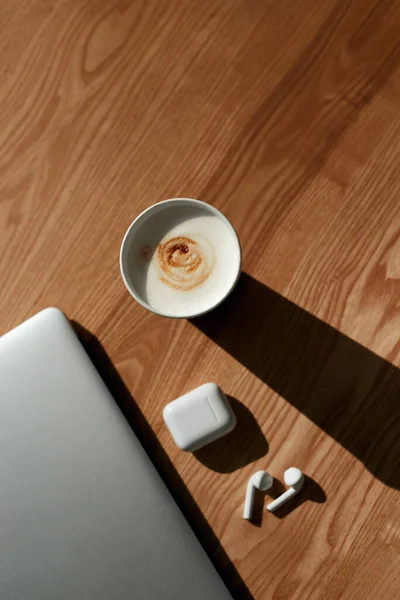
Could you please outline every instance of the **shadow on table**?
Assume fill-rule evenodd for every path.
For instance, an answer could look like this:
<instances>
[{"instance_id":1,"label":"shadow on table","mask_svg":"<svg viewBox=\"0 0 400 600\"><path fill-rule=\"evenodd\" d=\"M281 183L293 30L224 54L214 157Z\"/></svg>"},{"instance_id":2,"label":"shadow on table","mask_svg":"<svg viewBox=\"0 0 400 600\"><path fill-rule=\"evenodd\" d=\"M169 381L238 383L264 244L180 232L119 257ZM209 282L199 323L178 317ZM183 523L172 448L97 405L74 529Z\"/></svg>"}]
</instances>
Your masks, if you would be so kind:
<instances>
[{"instance_id":1,"label":"shadow on table","mask_svg":"<svg viewBox=\"0 0 400 600\"><path fill-rule=\"evenodd\" d=\"M101 344L96 337L83 328L79 323L72 321L72 325L86 351L131 427L141 442L176 501L214 565L232 596L236 600L255 600L251 594L194 500L184 484L181 478L134 400Z\"/></svg>"},{"instance_id":2,"label":"shadow on table","mask_svg":"<svg viewBox=\"0 0 400 600\"><path fill-rule=\"evenodd\" d=\"M392 488L400 489L400 471L398 467L400 452L400 370L390 363L243 272L234 293L213 312L190 321L198 328L365 464L366 468L376 477Z\"/></svg>"},{"instance_id":3,"label":"shadow on table","mask_svg":"<svg viewBox=\"0 0 400 600\"><path fill-rule=\"evenodd\" d=\"M230 473L251 463L261 458L267 454L268 450L268 443L254 416L244 404L235 398L228 396L228 400L235 414L237 421L236 427L232 432L216 441L194 452L194 456L202 463L209 468L221 473Z\"/></svg>"}]
</instances>

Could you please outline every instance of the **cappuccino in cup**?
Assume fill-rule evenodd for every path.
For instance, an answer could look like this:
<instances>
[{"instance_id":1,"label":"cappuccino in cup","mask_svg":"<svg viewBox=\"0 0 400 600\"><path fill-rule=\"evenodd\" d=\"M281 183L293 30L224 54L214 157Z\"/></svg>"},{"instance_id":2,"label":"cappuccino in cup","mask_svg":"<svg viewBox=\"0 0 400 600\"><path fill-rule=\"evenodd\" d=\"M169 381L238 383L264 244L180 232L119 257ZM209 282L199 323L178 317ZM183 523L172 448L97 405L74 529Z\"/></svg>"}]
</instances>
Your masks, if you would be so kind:
<instances>
[{"instance_id":1,"label":"cappuccino in cup","mask_svg":"<svg viewBox=\"0 0 400 600\"><path fill-rule=\"evenodd\" d=\"M133 222L124 239L121 250L121 271L125 284L130 292L143 306L161 315L173 317L192 317L207 312L219 304L232 290L239 276L241 267L241 255L240 244L236 233L229 221L215 208L200 201L189 199L176 199L158 203L143 213Z\"/></svg>"}]
</instances>

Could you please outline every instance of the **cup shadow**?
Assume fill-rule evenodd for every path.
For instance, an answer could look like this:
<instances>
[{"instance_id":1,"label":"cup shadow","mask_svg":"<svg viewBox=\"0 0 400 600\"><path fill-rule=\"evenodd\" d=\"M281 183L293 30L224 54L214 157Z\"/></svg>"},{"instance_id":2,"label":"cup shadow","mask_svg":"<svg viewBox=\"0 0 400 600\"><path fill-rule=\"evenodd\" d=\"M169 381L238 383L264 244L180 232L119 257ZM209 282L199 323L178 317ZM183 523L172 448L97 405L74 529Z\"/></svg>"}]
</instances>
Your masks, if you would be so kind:
<instances>
[{"instance_id":1,"label":"cup shadow","mask_svg":"<svg viewBox=\"0 0 400 600\"><path fill-rule=\"evenodd\" d=\"M247 465L261 458L267 454L268 450L268 443L261 429L253 415L245 405L235 398L227 396L229 402L237 418L237 424L234 430L227 435L204 447L198 450L193 453L197 460L212 470L222 473L230 473Z\"/></svg>"},{"instance_id":2,"label":"cup shadow","mask_svg":"<svg viewBox=\"0 0 400 600\"><path fill-rule=\"evenodd\" d=\"M75 321L70 322L86 351L102 378L127 421L145 449L174 499L177 503L213 564L234 600L255 600L240 575L231 561L196 503L151 428L98 339Z\"/></svg>"},{"instance_id":3,"label":"cup shadow","mask_svg":"<svg viewBox=\"0 0 400 600\"><path fill-rule=\"evenodd\" d=\"M390 487L400 489L400 470L398 464L400 453L400 369L243 272L233 293L222 305L209 314L190 320L194 325L306 416L361 461L374 476Z\"/></svg>"}]
</instances>

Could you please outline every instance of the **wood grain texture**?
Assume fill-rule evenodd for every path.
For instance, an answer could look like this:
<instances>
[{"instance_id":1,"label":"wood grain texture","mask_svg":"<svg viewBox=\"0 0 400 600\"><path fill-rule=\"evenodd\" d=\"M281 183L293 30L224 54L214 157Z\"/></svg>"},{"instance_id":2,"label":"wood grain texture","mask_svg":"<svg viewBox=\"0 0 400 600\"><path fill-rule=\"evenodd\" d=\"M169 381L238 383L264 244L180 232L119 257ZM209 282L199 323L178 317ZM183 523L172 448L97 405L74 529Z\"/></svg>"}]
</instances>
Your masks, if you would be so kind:
<instances>
[{"instance_id":1,"label":"wood grain texture","mask_svg":"<svg viewBox=\"0 0 400 600\"><path fill-rule=\"evenodd\" d=\"M124 1L104 0L2 1L0 10L0 334L46 306L55 305L99 339L134 398L139 427L146 428L148 445L200 536L209 526L208 548L237 598L304 600L398 599L400 583L399 473L400 405L400 177L400 4L394 0L284 0ZM118 253L124 232L137 213L155 201L177 196L199 197L221 209L236 227L243 245L245 275L231 298L215 313L196 321L170 321L145 312L127 293L119 276ZM240 421L237 432L194 456L176 450L162 421L162 407L169 401L209 379L217 382L230 395ZM246 482L253 471L264 468L282 480L283 471L295 464L310 477L302 496L281 516L263 513L259 528L240 519ZM234 581L230 561L239 575Z\"/></svg>"}]
</instances>

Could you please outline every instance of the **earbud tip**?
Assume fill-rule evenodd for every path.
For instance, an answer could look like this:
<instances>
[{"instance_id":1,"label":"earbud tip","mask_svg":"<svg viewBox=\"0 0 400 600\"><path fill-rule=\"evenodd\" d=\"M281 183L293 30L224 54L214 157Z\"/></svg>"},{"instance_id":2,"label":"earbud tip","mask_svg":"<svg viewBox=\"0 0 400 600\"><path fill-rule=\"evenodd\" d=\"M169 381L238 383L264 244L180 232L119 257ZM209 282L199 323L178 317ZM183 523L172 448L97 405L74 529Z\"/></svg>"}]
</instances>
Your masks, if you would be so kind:
<instances>
[{"instance_id":1,"label":"earbud tip","mask_svg":"<svg viewBox=\"0 0 400 600\"><path fill-rule=\"evenodd\" d=\"M263 472L263 474L260 479L259 488L260 490L265 491L271 488L273 484L273 477L267 472Z\"/></svg>"},{"instance_id":2,"label":"earbud tip","mask_svg":"<svg viewBox=\"0 0 400 600\"><path fill-rule=\"evenodd\" d=\"M290 467L292 468L287 469L284 474L284 480L286 485L290 487L291 487L298 484L304 480L304 476L303 472L299 469L295 467Z\"/></svg>"}]
</instances>

